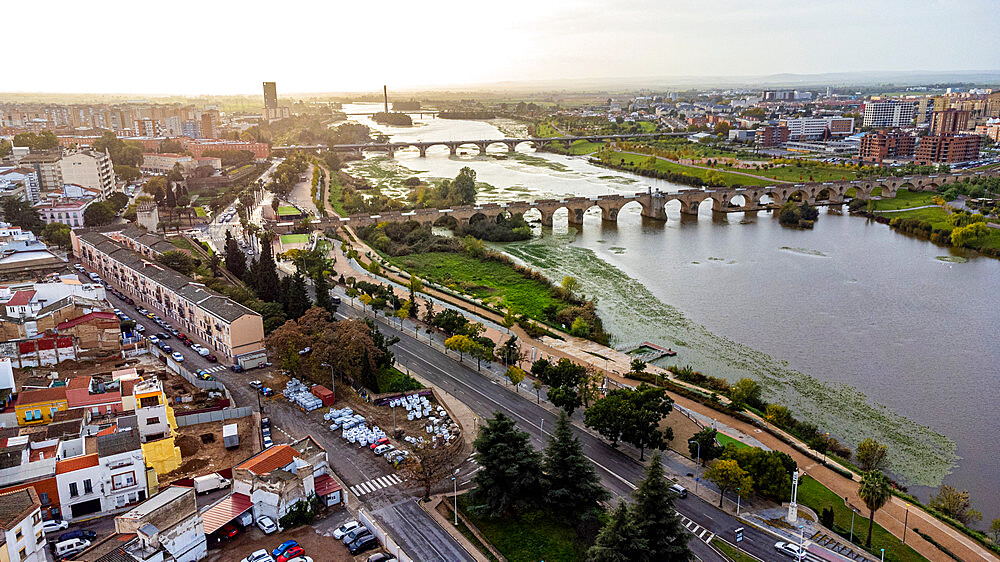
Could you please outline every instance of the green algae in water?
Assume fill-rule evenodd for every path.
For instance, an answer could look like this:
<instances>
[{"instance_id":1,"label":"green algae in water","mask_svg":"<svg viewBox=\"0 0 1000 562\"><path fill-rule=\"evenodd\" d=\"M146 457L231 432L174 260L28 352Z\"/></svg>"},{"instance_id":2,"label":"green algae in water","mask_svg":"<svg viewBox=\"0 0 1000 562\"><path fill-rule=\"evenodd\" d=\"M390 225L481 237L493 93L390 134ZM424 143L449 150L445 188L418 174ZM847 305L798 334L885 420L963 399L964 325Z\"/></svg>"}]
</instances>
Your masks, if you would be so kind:
<instances>
[{"instance_id":1,"label":"green algae in water","mask_svg":"<svg viewBox=\"0 0 1000 562\"><path fill-rule=\"evenodd\" d=\"M959 256L937 256L935 259L939 261L950 263L968 263L969 259Z\"/></svg>"},{"instance_id":2,"label":"green algae in water","mask_svg":"<svg viewBox=\"0 0 1000 562\"><path fill-rule=\"evenodd\" d=\"M820 257L830 257L818 250L795 247L782 246L780 249L786 251L797 254L804 255Z\"/></svg>"},{"instance_id":3,"label":"green algae in water","mask_svg":"<svg viewBox=\"0 0 1000 562\"><path fill-rule=\"evenodd\" d=\"M615 254L619 255L624 254L627 250L627 249L623 247L619 247L615 246L616 247L610 247L609 250L610 251Z\"/></svg>"},{"instance_id":4,"label":"green algae in water","mask_svg":"<svg viewBox=\"0 0 1000 562\"><path fill-rule=\"evenodd\" d=\"M732 381L748 376L758 380L766 390L766 400L788 405L799 419L807 420L829 431L844 442L854 445L869 437L891 446L891 471L905 483L937 487L957 461L955 443L932 429L893 413L883 406L871 403L863 393L847 385L824 382L789 367L786 362L711 332L703 326L691 321L677 308L662 302L642 284L598 257L592 250L572 246L573 232L567 235L547 235L541 239L507 244L501 248L514 258L542 271L552 280L572 275L582 284L582 293L601 296L596 307L607 330L614 335L614 343L645 340L667 342L679 352L680 361L708 374L723 376Z\"/></svg>"}]
</instances>

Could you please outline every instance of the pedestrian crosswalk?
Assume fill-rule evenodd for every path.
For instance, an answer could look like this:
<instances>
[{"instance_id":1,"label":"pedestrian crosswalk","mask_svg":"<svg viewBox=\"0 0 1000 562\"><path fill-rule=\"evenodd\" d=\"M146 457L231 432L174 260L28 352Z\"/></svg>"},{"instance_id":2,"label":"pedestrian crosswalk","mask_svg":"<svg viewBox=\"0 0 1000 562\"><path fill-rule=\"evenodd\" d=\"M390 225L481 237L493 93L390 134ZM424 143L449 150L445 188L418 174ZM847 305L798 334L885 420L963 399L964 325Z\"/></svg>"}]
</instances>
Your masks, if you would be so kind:
<instances>
[{"instance_id":1,"label":"pedestrian crosswalk","mask_svg":"<svg viewBox=\"0 0 1000 562\"><path fill-rule=\"evenodd\" d=\"M221 365L217 365L212 367L205 369L208 373L213 373L225 370L227 366Z\"/></svg>"},{"instance_id":2,"label":"pedestrian crosswalk","mask_svg":"<svg viewBox=\"0 0 1000 562\"><path fill-rule=\"evenodd\" d=\"M714 534L694 522L681 514L682 523L687 530L693 534L699 539L707 543L714 537Z\"/></svg>"},{"instance_id":3,"label":"pedestrian crosswalk","mask_svg":"<svg viewBox=\"0 0 1000 562\"><path fill-rule=\"evenodd\" d=\"M372 479L367 481L350 487L350 491L356 495L361 496L379 489L401 483L403 481L395 474L389 474L389 475Z\"/></svg>"}]
</instances>

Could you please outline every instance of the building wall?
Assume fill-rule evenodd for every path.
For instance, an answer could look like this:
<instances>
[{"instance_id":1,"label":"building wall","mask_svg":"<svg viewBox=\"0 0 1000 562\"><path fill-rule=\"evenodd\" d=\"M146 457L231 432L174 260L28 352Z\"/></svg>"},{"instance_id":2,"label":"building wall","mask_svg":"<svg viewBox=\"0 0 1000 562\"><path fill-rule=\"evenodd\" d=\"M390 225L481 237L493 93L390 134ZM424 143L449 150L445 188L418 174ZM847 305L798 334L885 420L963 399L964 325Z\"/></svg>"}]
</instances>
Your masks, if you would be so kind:
<instances>
[{"instance_id":1,"label":"building wall","mask_svg":"<svg viewBox=\"0 0 1000 562\"><path fill-rule=\"evenodd\" d=\"M909 125L913 122L916 112L916 108L913 102L889 101L866 102L864 109L863 127L900 127Z\"/></svg>"},{"instance_id":2,"label":"building wall","mask_svg":"<svg viewBox=\"0 0 1000 562\"><path fill-rule=\"evenodd\" d=\"M51 476L28 482L19 484L0 489L0 493L5 493L27 488L33 488L38 496L41 503L40 509L43 519L61 518L59 490L55 476Z\"/></svg>"},{"instance_id":3,"label":"building wall","mask_svg":"<svg viewBox=\"0 0 1000 562\"><path fill-rule=\"evenodd\" d=\"M64 399L50 401L15 405L15 411L19 426L38 425L47 424L51 422L53 414L58 411L62 411L67 409L67 401Z\"/></svg>"},{"instance_id":4,"label":"building wall","mask_svg":"<svg viewBox=\"0 0 1000 562\"><path fill-rule=\"evenodd\" d=\"M98 152L80 151L63 157L60 162L64 181L68 183L72 183L100 191L104 199L113 192L116 186L112 162L107 154Z\"/></svg>"},{"instance_id":5,"label":"building wall","mask_svg":"<svg viewBox=\"0 0 1000 562\"><path fill-rule=\"evenodd\" d=\"M5 549L11 561L24 562L47 562L46 539L42 529L42 519L40 510L36 509L24 519L10 526L10 529L4 530L6 541Z\"/></svg>"},{"instance_id":6,"label":"building wall","mask_svg":"<svg viewBox=\"0 0 1000 562\"><path fill-rule=\"evenodd\" d=\"M63 518L68 520L75 517L82 517L102 511L105 503L106 485L103 478L104 471L100 464L56 475ZM95 510L85 510L90 513L79 513L74 515L73 506L78 506L97 499L101 505ZM90 492L86 491L88 481ZM84 509L81 505L78 509Z\"/></svg>"},{"instance_id":7,"label":"building wall","mask_svg":"<svg viewBox=\"0 0 1000 562\"><path fill-rule=\"evenodd\" d=\"M915 153L915 162L919 164L949 163L969 161L978 158L981 141L981 137L974 135L941 135L937 136L928 136L921 138Z\"/></svg>"}]
</instances>

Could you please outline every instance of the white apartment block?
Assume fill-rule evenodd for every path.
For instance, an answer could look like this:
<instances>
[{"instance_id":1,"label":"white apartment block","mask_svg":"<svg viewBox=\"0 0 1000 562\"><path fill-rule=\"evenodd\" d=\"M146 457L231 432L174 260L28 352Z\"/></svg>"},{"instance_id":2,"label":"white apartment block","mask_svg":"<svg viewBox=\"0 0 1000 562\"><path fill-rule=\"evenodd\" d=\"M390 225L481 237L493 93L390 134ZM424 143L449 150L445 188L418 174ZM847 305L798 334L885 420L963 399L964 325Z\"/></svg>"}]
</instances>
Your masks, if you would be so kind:
<instances>
[{"instance_id":1,"label":"white apartment block","mask_svg":"<svg viewBox=\"0 0 1000 562\"><path fill-rule=\"evenodd\" d=\"M96 190L101 194L99 199L106 199L116 188L116 180L112 162L108 153L101 153L97 151L84 150L70 153L64 156L60 162L64 182L77 185Z\"/></svg>"},{"instance_id":2,"label":"white apartment block","mask_svg":"<svg viewBox=\"0 0 1000 562\"><path fill-rule=\"evenodd\" d=\"M901 127L910 125L914 121L916 114L916 106L913 102L891 101L883 101L865 102L863 121L863 127Z\"/></svg>"},{"instance_id":3,"label":"white apartment block","mask_svg":"<svg viewBox=\"0 0 1000 562\"><path fill-rule=\"evenodd\" d=\"M0 545L0 560L12 562L45 562L49 560L46 538L42 530L41 504L35 490L30 487L0 495L0 531L3 541Z\"/></svg>"},{"instance_id":4,"label":"white apartment block","mask_svg":"<svg viewBox=\"0 0 1000 562\"><path fill-rule=\"evenodd\" d=\"M832 117L809 118L808 117L783 119L778 123L788 128L789 132L788 141L819 140L828 135L833 136L846 136L852 134L854 122L852 118Z\"/></svg>"}]
</instances>

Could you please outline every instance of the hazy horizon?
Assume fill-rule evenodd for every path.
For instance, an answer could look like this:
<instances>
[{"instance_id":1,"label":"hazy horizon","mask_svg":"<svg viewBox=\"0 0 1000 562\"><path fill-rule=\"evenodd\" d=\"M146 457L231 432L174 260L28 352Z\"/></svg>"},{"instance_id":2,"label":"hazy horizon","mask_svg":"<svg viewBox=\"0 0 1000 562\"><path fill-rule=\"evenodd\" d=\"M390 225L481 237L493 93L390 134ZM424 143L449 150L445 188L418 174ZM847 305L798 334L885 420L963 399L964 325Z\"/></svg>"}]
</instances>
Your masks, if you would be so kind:
<instances>
[{"instance_id":1,"label":"hazy horizon","mask_svg":"<svg viewBox=\"0 0 1000 562\"><path fill-rule=\"evenodd\" d=\"M390 90L473 89L506 84L609 83L676 78L686 85L704 79L763 77L782 74L983 72L991 75L1000 69L1000 35L993 32L996 4L990 0L940 0L919 5L899 0L876 3L855 0L803 3L790 0L726 1L709 6L697 1L646 2L623 0L610 7L594 0L539 2L516 0L488 7L454 2L383 2L376 14L363 3L338 6L300 1L238 11L227 5L178 0L167 10L160 5L113 0L99 5L61 1L45 4L16 3L5 8L10 21L46 21L46 26L9 25L6 45L32 45L15 51L20 68L49 68L43 72L20 73L0 89L12 92L160 95L257 95L262 81L277 81L279 94L369 93L388 83ZM73 38L86 30L88 56L66 55L60 38ZM98 23L129 32L92 32Z\"/></svg>"}]
</instances>

